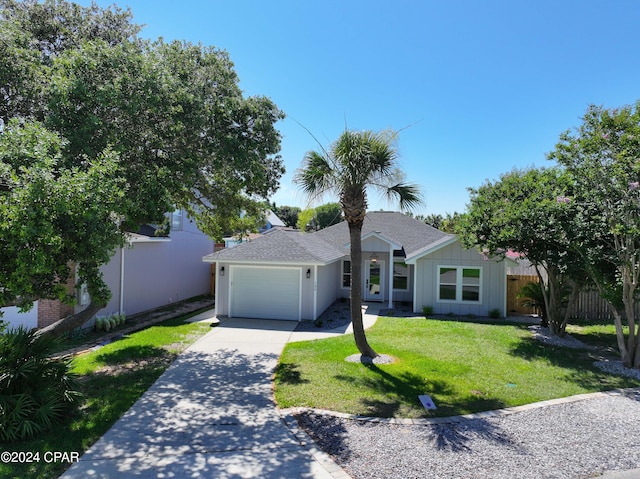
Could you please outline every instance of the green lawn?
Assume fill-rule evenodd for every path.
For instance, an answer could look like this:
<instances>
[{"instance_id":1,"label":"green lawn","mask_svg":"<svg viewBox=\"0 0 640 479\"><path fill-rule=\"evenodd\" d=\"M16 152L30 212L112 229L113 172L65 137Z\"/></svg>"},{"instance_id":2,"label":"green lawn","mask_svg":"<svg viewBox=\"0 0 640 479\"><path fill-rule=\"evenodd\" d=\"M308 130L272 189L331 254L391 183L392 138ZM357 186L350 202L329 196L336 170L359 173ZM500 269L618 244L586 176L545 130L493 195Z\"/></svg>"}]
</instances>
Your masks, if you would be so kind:
<instances>
[{"instance_id":1,"label":"green lawn","mask_svg":"<svg viewBox=\"0 0 640 479\"><path fill-rule=\"evenodd\" d=\"M639 386L640 382L621 377L608 375L592 366L593 360L587 351L548 346L533 339L526 326L509 324L484 324L416 318L381 318L366 334L375 351L396 357L398 362L388 365L365 365L345 362L345 357L357 353L352 335L328 339L287 344L277 369L275 395L279 406L284 408L298 406L318 408L368 416L389 417L423 417L448 416L496 409L589 392ZM420 394L430 394L439 409L429 412L424 410L417 399Z\"/></svg>"},{"instance_id":2,"label":"green lawn","mask_svg":"<svg viewBox=\"0 0 640 479\"><path fill-rule=\"evenodd\" d=\"M80 376L85 401L81 409L61 425L57 425L47 434L35 440L0 446L3 451L30 451L43 453L49 451L74 452L84 452L111 427L156 380L182 350L210 330L209 324L185 323L186 317L164 321L144 330L133 333L94 352L77 357L73 362L73 371ZM42 461L29 464L0 464L0 477L14 478L52 479L59 476L70 464Z\"/></svg>"},{"instance_id":3,"label":"green lawn","mask_svg":"<svg viewBox=\"0 0 640 479\"><path fill-rule=\"evenodd\" d=\"M567 326L567 333L585 343L594 346L611 350L618 351L617 346L615 327L613 320L606 321L600 320L572 320ZM623 330L625 335L628 334L628 327L624 325Z\"/></svg>"}]
</instances>

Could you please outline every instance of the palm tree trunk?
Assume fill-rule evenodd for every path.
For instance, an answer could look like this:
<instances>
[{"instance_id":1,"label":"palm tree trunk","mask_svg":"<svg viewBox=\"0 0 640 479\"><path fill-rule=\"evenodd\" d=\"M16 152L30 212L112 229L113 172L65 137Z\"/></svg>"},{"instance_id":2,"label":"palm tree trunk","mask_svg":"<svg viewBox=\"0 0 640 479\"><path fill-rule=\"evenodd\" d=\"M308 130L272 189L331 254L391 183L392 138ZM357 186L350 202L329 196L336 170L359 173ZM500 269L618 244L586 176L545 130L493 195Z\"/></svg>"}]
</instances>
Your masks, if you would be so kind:
<instances>
[{"instance_id":1,"label":"palm tree trunk","mask_svg":"<svg viewBox=\"0 0 640 479\"><path fill-rule=\"evenodd\" d=\"M362 356L374 358L378 356L368 343L364 329L362 311L362 258L361 241L362 221L349 222L350 242L351 276L351 287L350 298L351 318L355 342L358 349Z\"/></svg>"}]
</instances>

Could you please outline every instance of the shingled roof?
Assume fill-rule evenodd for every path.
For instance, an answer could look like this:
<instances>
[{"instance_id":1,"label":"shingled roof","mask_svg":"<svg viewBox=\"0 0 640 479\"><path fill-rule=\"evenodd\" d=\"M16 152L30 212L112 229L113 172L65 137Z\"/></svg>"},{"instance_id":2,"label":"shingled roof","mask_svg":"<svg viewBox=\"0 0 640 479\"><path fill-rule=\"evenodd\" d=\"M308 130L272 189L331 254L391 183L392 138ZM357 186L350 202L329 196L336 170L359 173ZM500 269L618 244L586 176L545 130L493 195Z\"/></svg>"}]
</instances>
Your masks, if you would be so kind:
<instances>
[{"instance_id":1,"label":"shingled roof","mask_svg":"<svg viewBox=\"0 0 640 479\"><path fill-rule=\"evenodd\" d=\"M271 263L319 264L328 264L349 254L349 232L347 222L342 222L314 233L303 233L296 231L277 231L231 248L225 249L205 257L206 262ZM398 212L375 211L366 213L362 231L363 236L375 234L402 247L406 258L410 258L455 239L455 235L444 233L418 220Z\"/></svg>"},{"instance_id":2,"label":"shingled roof","mask_svg":"<svg viewBox=\"0 0 640 479\"><path fill-rule=\"evenodd\" d=\"M445 233L423 222L399 212L377 211L367 212L363 225L362 235L366 236L374 233L403 247L406 257L410 257L433 244L452 239L456 236ZM314 234L338 248L346 248L348 253L349 235L348 226L345 221L324 229Z\"/></svg>"}]
</instances>

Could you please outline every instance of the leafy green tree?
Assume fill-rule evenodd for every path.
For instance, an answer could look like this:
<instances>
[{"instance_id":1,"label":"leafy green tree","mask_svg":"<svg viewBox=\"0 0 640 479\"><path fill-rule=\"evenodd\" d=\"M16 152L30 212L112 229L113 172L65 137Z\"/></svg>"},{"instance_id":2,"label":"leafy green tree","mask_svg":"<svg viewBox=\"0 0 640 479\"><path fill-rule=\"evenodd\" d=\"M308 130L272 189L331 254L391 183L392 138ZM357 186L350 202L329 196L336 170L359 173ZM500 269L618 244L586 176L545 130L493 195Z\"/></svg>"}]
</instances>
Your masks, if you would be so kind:
<instances>
[{"instance_id":1,"label":"leafy green tree","mask_svg":"<svg viewBox=\"0 0 640 479\"><path fill-rule=\"evenodd\" d=\"M30 215L42 219L52 215L40 207L47 202L35 193L63 181L69 182L73 205L80 204L80 183L93 181L101 168L106 181L95 192L111 188L100 205L110 204L111 220L106 221L102 207L87 207L85 214L66 217L66 228L75 233L59 233L53 228L23 228L21 234L2 237L6 251L30 250L25 245L65 245L48 260L32 263L40 267L34 280L16 278L30 266L18 264L14 273L0 279L1 295L19 297L27 307L34 298L59 297L59 283L67 279L60 265L78 261L82 281L86 281L93 301L86 314L105 305L110 294L96 274L88 272L107 261L127 230L136 229L140 223L163 223L165 213L179 207L187 210L201 229L216 239L232 228L242 211L252 215L277 188L284 169L279 155L280 135L274 126L284 115L268 97L244 97L231 61L226 51L185 42L144 41L136 36L140 28L131 22L131 13L114 8L82 7L62 0L28 1L0 0L0 137L4 138L0 173L7 182L0 190L0 199L9 216L0 218L2 226L30 222ZM33 128L42 133L43 151L21 152L21 142L33 142ZM79 318L61 323L46 332L57 334L78 324ZM73 243L84 235L91 238L79 255L80 243ZM102 242L94 223L103 223ZM19 197L21 204L10 204Z\"/></svg>"},{"instance_id":2,"label":"leafy green tree","mask_svg":"<svg viewBox=\"0 0 640 479\"><path fill-rule=\"evenodd\" d=\"M570 177L558 169L531 169L523 171L515 170L501 176L499 181L486 183L477 189L470 189L470 202L467 213L460 218L457 230L464 245L469 248L476 247L485 255L504 258L508 250L514 250L524 255L535 268L540 280L551 334L564 336L572 305L580 289L587 280L581 259L571 248L570 226L575 214L565 200L572 187Z\"/></svg>"},{"instance_id":3,"label":"leafy green tree","mask_svg":"<svg viewBox=\"0 0 640 479\"><path fill-rule=\"evenodd\" d=\"M314 208L307 209L300 213L297 226L301 231L317 231L328 227L338 223L343 220L342 215L342 206L338 203L327 203Z\"/></svg>"},{"instance_id":4,"label":"leafy green tree","mask_svg":"<svg viewBox=\"0 0 640 479\"><path fill-rule=\"evenodd\" d=\"M574 219L572 227L574 248L579 252L590 275L613 312L619 348L623 364L628 367L640 368L640 336L636 319L635 308L638 296L640 273L640 143L640 101L634 105L616 109L591 106L584 115L582 124L573 132L567 131L562 134L555 150L548 155L549 159L556 160L565 167L575 183L575 194L567 197ZM623 323L629 330L625 339Z\"/></svg>"},{"instance_id":5,"label":"leafy green tree","mask_svg":"<svg viewBox=\"0 0 640 479\"><path fill-rule=\"evenodd\" d=\"M0 136L0 305L16 301L25 311L39 298L54 298L69 302L74 300L66 291L65 283L70 274L70 264L76 263L79 283L86 283L91 296L91 303L86 310L45 330L56 336L64 329L74 328L84 323L108 302L110 293L102 278L100 266L108 261L123 240L119 223L122 200L127 190L124 180L118 176L116 155L108 150L94 159L86 168L60 168L64 140L35 123L19 124L18 120L12 120Z\"/></svg>"},{"instance_id":6,"label":"leafy green tree","mask_svg":"<svg viewBox=\"0 0 640 479\"><path fill-rule=\"evenodd\" d=\"M438 214L430 214L426 216L418 216L415 218L422 221L426 224L431 226L437 229L441 229L444 219L443 215Z\"/></svg>"},{"instance_id":7,"label":"leafy green tree","mask_svg":"<svg viewBox=\"0 0 640 479\"><path fill-rule=\"evenodd\" d=\"M315 231L315 225L314 221L315 209L313 208L310 208L303 210L298 214L297 227L300 231Z\"/></svg>"},{"instance_id":8,"label":"leafy green tree","mask_svg":"<svg viewBox=\"0 0 640 479\"><path fill-rule=\"evenodd\" d=\"M326 203L315 208L314 218L317 230L320 230L336 224L343 221L342 212L342 206L338 203L334 202L332 203Z\"/></svg>"},{"instance_id":9,"label":"leafy green tree","mask_svg":"<svg viewBox=\"0 0 640 479\"><path fill-rule=\"evenodd\" d=\"M444 232L451 233L455 233L458 227L457 226L461 219L461 214L457 212L452 213L446 213L446 215L443 219L441 225L439 229Z\"/></svg>"},{"instance_id":10,"label":"leafy green tree","mask_svg":"<svg viewBox=\"0 0 640 479\"><path fill-rule=\"evenodd\" d=\"M390 199L397 199L402 209L414 207L421 202L419 191L416 185L406 183L397 165L396 132L351 131L347 130L327 149L319 152L311 151L306 154L302 166L297 172L294 180L312 200L330 192L337 194L350 234L350 252L352 279L350 297L351 318L353 326L355 343L363 357L374 357L379 356L368 343L362 322L362 267L361 232L367 209L367 191L371 188L381 191Z\"/></svg>"},{"instance_id":11,"label":"leafy green tree","mask_svg":"<svg viewBox=\"0 0 640 479\"><path fill-rule=\"evenodd\" d=\"M291 227L296 227L298 220L298 216L301 211L301 207L289 206L284 206L276 207L274 203L273 209L274 213L284 222L286 226Z\"/></svg>"}]
</instances>

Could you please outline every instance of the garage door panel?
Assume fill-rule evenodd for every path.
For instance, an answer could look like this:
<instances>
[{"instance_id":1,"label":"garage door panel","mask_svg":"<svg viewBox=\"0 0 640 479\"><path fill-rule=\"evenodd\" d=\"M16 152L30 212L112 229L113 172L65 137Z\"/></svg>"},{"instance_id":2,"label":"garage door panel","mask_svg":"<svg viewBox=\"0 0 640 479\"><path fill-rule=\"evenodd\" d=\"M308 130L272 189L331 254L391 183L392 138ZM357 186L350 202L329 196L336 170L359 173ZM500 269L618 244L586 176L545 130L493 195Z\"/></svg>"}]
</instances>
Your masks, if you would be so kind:
<instances>
[{"instance_id":1,"label":"garage door panel","mask_svg":"<svg viewBox=\"0 0 640 479\"><path fill-rule=\"evenodd\" d=\"M300 268L268 268L232 267L232 281L230 295L231 315L237 317L300 320Z\"/></svg>"}]
</instances>

